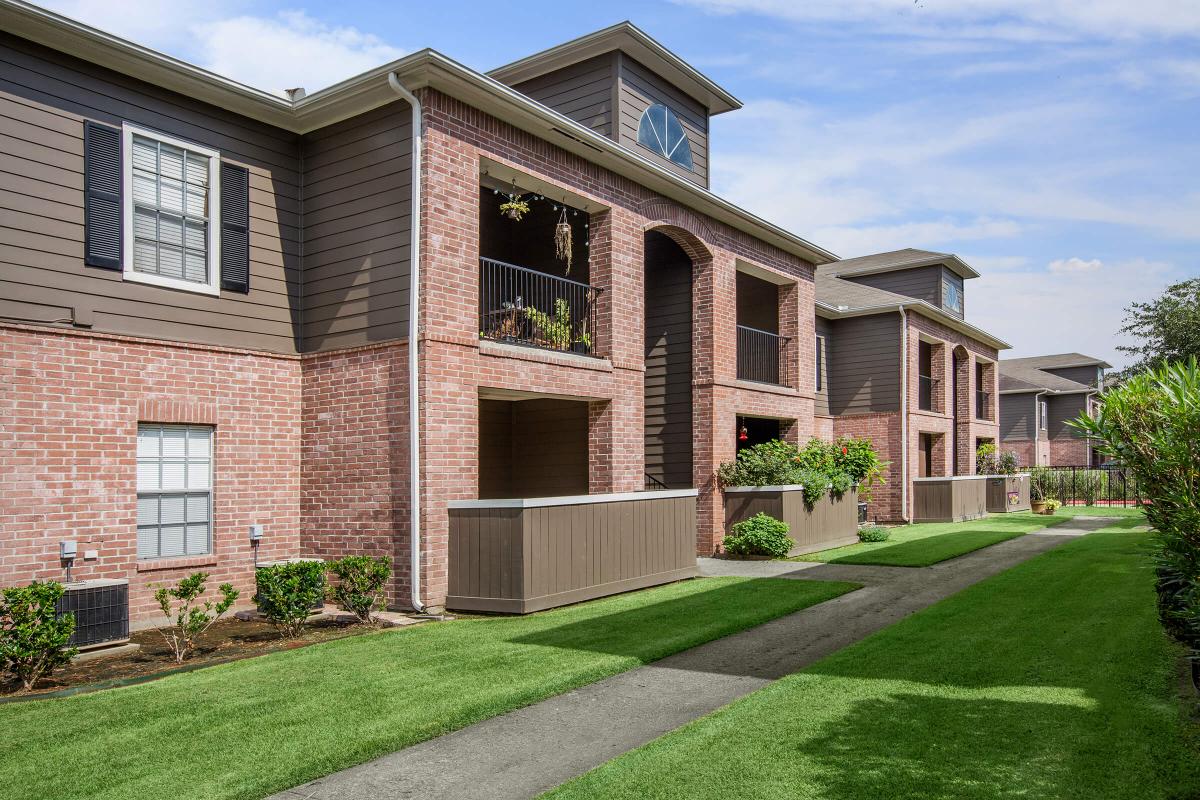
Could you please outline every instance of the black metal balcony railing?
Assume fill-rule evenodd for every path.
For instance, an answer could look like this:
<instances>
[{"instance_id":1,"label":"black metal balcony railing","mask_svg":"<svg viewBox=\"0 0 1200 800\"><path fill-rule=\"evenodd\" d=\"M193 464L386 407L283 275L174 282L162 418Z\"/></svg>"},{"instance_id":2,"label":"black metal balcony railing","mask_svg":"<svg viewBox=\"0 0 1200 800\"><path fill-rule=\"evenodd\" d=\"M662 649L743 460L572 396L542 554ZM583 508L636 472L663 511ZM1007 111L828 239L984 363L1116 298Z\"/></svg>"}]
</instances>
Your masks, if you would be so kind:
<instances>
[{"instance_id":1,"label":"black metal balcony railing","mask_svg":"<svg viewBox=\"0 0 1200 800\"><path fill-rule=\"evenodd\" d=\"M933 406L935 379L930 376L924 375L918 375L918 410L933 411Z\"/></svg>"},{"instance_id":2,"label":"black metal balcony railing","mask_svg":"<svg viewBox=\"0 0 1200 800\"><path fill-rule=\"evenodd\" d=\"M558 350L592 354L595 346L595 300L600 290L590 285L487 258L481 258L480 287L480 337L488 339Z\"/></svg>"},{"instance_id":3,"label":"black metal balcony railing","mask_svg":"<svg viewBox=\"0 0 1200 800\"><path fill-rule=\"evenodd\" d=\"M790 339L773 333L737 324L737 376L739 380L744 380L784 386L790 386L788 364L788 348Z\"/></svg>"},{"instance_id":4,"label":"black metal balcony railing","mask_svg":"<svg viewBox=\"0 0 1200 800\"><path fill-rule=\"evenodd\" d=\"M976 419L989 420L990 418L989 414L990 410L990 393L983 391L976 391Z\"/></svg>"}]
</instances>

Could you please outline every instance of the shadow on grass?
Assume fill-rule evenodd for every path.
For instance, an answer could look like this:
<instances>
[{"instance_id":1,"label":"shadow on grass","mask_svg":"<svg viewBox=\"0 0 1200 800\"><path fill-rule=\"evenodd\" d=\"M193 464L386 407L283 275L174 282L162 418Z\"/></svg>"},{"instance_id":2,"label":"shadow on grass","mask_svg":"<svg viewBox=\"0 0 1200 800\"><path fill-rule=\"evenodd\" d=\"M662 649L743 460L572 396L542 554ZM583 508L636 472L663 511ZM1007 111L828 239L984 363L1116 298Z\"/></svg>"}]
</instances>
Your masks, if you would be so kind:
<instances>
[{"instance_id":1,"label":"shadow on grass","mask_svg":"<svg viewBox=\"0 0 1200 800\"><path fill-rule=\"evenodd\" d=\"M1076 704L964 698L904 693L856 701L848 714L826 724L820 734L804 743L803 750L815 768L812 777L821 797L837 799L886 798L1063 798L1077 796L1078 771L1061 749L1051 746L1060 731L1100 729L1105 725L1102 713Z\"/></svg>"},{"instance_id":2,"label":"shadow on grass","mask_svg":"<svg viewBox=\"0 0 1200 800\"><path fill-rule=\"evenodd\" d=\"M801 581L778 579L752 579L673 599L573 621L509 638L512 643L609 654L635 658L646 663L703 643L744 630L831 599L859 588L860 584L841 581ZM736 616L729 613L734 607L740 611Z\"/></svg>"}]
</instances>

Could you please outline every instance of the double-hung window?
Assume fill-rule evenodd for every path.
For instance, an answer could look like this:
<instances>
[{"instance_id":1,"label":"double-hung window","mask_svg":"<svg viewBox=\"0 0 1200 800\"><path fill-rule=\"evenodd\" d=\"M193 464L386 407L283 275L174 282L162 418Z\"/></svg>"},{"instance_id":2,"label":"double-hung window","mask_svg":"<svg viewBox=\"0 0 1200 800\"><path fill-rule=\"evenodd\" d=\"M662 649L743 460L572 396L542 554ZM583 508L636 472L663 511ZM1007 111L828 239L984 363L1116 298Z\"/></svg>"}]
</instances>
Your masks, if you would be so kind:
<instances>
[{"instance_id":1,"label":"double-hung window","mask_svg":"<svg viewBox=\"0 0 1200 800\"><path fill-rule=\"evenodd\" d=\"M212 552L211 521L211 488L213 428L206 426L140 424L137 437L137 549L139 560L208 554Z\"/></svg>"},{"instance_id":2,"label":"double-hung window","mask_svg":"<svg viewBox=\"0 0 1200 800\"><path fill-rule=\"evenodd\" d=\"M203 293L219 294L217 255L220 251L219 188L219 152L132 125L124 124L122 150L125 192L124 275L126 279Z\"/></svg>"}]
</instances>

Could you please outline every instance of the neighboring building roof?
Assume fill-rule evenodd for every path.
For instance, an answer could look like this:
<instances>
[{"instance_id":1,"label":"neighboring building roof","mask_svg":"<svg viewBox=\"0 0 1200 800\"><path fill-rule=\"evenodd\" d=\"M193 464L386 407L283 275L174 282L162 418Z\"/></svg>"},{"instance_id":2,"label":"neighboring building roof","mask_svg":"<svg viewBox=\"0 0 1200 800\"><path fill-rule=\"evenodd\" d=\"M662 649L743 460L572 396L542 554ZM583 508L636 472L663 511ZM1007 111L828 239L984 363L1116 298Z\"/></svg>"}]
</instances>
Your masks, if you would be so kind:
<instances>
[{"instance_id":1,"label":"neighboring building roof","mask_svg":"<svg viewBox=\"0 0 1200 800\"><path fill-rule=\"evenodd\" d=\"M627 20L605 29L591 33L487 72L488 76L508 85L514 85L608 52L620 49L704 105L714 115L741 108L743 104L738 99L664 47Z\"/></svg>"},{"instance_id":2,"label":"neighboring building roof","mask_svg":"<svg viewBox=\"0 0 1200 800\"><path fill-rule=\"evenodd\" d=\"M1090 391L1097 391L1096 387L1060 376L1045 370L1081 367L1112 368L1106 361L1077 353L1066 353L1053 355L1008 359L999 361L999 383L1001 392L1015 393L1037 391L1056 393L1068 393Z\"/></svg>"},{"instance_id":3,"label":"neighboring building roof","mask_svg":"<svg viewBox=\"0 0 1200 800\"><path fill-rule=\"evenodd\" d=\"M846 259L822 265L821 269L829 274L842 277L873 274L934 265L943 264L964 278L979 278L979 273L953 254L907 248L905 249Z\"/></svg>"},{"instance_id":4,"label":"neighboring building roof","mask_svg":"<svg viewBox=\"0 0 1200 800\"><path fill-rule=\"evenodd\" d=\"M999 350L1012 348L1010 344L946 312L927 301L895 293L836 277L822 266L817 269L814 282L814 289L818 315L828 318L838 318L897 312L902 306L905 310L920 313L950 328Z\"/></svg>"},{"instance_id":5,"label":"neighboring building roof","mask_svg":"<svg viewBox=\"0 0 1200 800\"><path fill-rule=\"evenodd\" d=\"M301 135L397 100L387 78L394 72L409 90L432 87L667 197L780 249L819 265L836 259L835 254L757 216L503 84L428 48L293 101L256 89L20 0L0 0L6 31L98 65Z\"/></svg>"}]
</instances>

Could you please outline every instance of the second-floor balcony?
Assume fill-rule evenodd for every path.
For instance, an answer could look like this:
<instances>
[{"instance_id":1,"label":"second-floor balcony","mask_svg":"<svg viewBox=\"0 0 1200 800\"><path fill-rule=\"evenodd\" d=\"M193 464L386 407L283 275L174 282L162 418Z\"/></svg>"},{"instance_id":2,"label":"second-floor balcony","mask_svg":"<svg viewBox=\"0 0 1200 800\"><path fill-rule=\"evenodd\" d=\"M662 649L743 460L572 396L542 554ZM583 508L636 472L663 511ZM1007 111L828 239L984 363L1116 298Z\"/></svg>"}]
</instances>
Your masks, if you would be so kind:
<instances>
[{"instance_id":1,"label":"second-floor balcony","mask_svg":"<svg viewBox=\"0 0 1200 800\"><path fill-rule=\"evenodd\" d=\"M788 367L790 338L773 333L742 325L737 325L737 378L741 380L784 386L791 386Z\"/></svg>"},{"instance_id":2,"label":"second-floor balcony","mask_svg":"<svg viewBox=\"0 0 1200 800\"><path fill-rule=\"evenodd\" d=\"M937 388L939 381L931 376L927 375L918 375L918 409L924 411L935 411L935 401Z\"/></svg>"},{"instance_id":3,"label":"second-floor balcony","mask_svg":"<svg viewBox=\"0 0 1200 800\"><path fill-rule=\"evenodd\" d=\"M595 351L596 307L595 301L600 290L588 284L489 258L480 258L480 305L479 328L481 338L554 350L590 354Z\"/></svg>"},{"instance_id":4,"label":"second-floor balcony","mask_svg":"<svg viewBox=\"0 0 1200 800\"><path fill-rule=\"evenodd\" d=\"M990 393L986 391L976 391L976 418L983 420L990 420Z\"/></svg>"}]
</instances>

